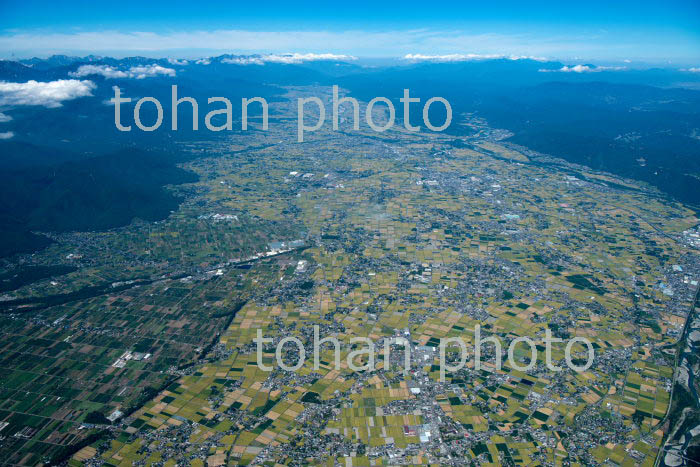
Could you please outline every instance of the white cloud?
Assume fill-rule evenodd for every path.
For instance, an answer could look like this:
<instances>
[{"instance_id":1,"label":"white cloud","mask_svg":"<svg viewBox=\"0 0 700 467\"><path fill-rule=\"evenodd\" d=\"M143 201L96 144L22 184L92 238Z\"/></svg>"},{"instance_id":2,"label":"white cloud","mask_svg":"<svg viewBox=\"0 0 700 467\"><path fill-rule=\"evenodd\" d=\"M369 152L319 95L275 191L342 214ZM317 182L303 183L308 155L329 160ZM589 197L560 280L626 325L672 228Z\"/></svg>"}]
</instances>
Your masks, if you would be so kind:
<instances>
[{"instance_id":1,"label":"white cloud","mask_svg":"<svg viewBox=\"0 0 700 467\"><path fill-rule=\"evenodd\" d=\"M579 65L581 64L570 67L568 66L564 66L558 70L554 70L556 71L568 73L569 72L581 73L592 72L595 68L585 65Z\"/></svg>"},{"instance_id":2,"label":"white cloud","mask_svg":"<svg viewBox=\"0 0 700 467\"><path fill-rule=\"evenodd\" d=\"M83 77L93 75L101 75L107 78L128 78L143 79L148 77L152 77L160 75L175 76L175 69L167 68L155 64L150 65L138 66L133 66L127 70L120 70L111 66L105 65L81 65L77 71L68 73L72 77Z\"/></svg>"},{"instance_id":3,"label":"white cloud","mask_svg":"<svg viewBox=\"0 0 700 467\"><path fill-rule=\"evenodd\" d=\"M550 59L546 57L532 56L525 55L517 56L512 55L508 57L508 59L513 60L529 60L541 62L546 62L550 60Z\"/></svg>"},{"instance_id":4,"label":"white cloud","mask_svg":"<svg viewBox=\"0 0 700 467\"><path fill-rule=\"evenodd\" d=\"M272 54L245 56L222 59L222 63L245 65L255 64L256 65L263 65L267 63L295 64L310 61L334 61L357 60L357 57L348 55L327 53L318 54L316 53L288 53L286 54Z\"/></svg>"},{"instance_id":5,"label":"white cloud","mask_svg":"<svg viewBox=\"0 0 700 467\"><path fill-rule=\"evenodd\" d=\"M291 54L287 54L275 55L275 54L264 56L265 61L281 63L296 63L310 61L326 61L330 60L334 61L341 60L357 60L356 57L348 55L327 53L320 54L310 53L303 54L299 53L295 53Z\"/></svg>"},{"instance_id":6,"label":"white cloud","mask_svg":"<svg viewBox=\"0 0 700 467\"><path fill-rule=\"evenodd\" d=\"M473 60L494 59L501 58L504 56L497 54L456 54L434 55L412 54L406 54L403 58L410 61L427 61L450 62L468 61Z\"/></svg>"},{"instance_id":7,"label":"white cloud","mask_svg":"<svg viewBox=\"0 0 700 467\"><path fill-rule=\"evenodd\" d=\"M0 113L0 123L3 123L8 122L12 120L12 117L8 115L1 112Z\"/></svg>"},{"instance_id":8,"label":"white cloud","mask_svg":"<svg viewBox=\"0 0 700 467\"><path fill-rule=\"evenodd\" d=\"M541 69L537 71L542 72L554 72L577 73L590 73L606 71L621 71L626 69L626 67L614 66L598 66L580 65L581 64L573 66L564 66L558 69Z\"/></svg>"},{"instance_id":9,"label":"white cloud","mask_svg":"<svg viewBox=\"0 0 700 467\"><path fill-rule=\"evenodd\" d=\"M107 65L81 65L77 71L68 73L70 76L77 77L83 77L93 75L101 75L107 78L126 78L130 75L126 72Z\"/></svg>"},{"instance_id":10,"label":"white cloud","mask_svg":"<svg viewBox=\"0 0 700 467\"><path fill-rule=\"evenodd\" d=\"M186 60L180 60L172 58L167 58L168 62L172 65L176 65L183 66L187 65L190 63Z\"/></svg>"},{"instance_id":11,"label":"white cloud","mask_svg":"<svg viewBox=\"0 0 700 467\"><path fill-rule=\"evenodd\" d=\"M0 82L0 105L38 105L50 108L60 107L63 101L92 95L91 91L96 88L95 84L91 81L87 80L71 80L59 80L48 82L38 82L33 80L23 83Z\"/></svg>"},{"instance_id":12,"label":"white cloud","mask_svg":"<svg viewBox=\"0 0 700 467\"><path fill-rule=\"evenodd\" d=\"M690 67L692 68L684 69L679 70L683 72L700 73L700 67Z\"/></svg>"},{"instance_id":13,"label":"white cloud","mask_svg":"<svg viewBox=\"0 0 700 467\"><path fill-rule=\"evenodd\" d=\"M406 54L402 59L416 62L420 61L443 62L456 62L480 60L498 59L523 60L547 61L548 58L525 55L514 55L492 54L476 54L471 53L467 54L456 54L434 55L412 54Z\"/></svg>"},{"instance_id":14,"label":"white cloud","mask_svg":"<svg viewBox=\"0 0 700 467\"><path fill-rule=\"evenodd\" d=\"M7 131L9 132L0 132L0 140L4 140L12 138L14 135L15 134L11 131Z\"/></svg>"},{"instance_id":15,"label":"white cloud","mask_svg":"<svg viewBox=\"0 0 700 467\"><path fill-rule=\"evenodd\" d=\"M261 57L257 56L246 56L242 57L238 57L221 59L222 63L230 64L245 65L252 65L250 64L259 65L264 65L264 62Z\"/></svg>"},{"instance_id":16,"label":"white cloud","mask_svg":"<svg viewBox=\"0 0 700 467\"><path fill-rule=\"evenodd\" d=\"M211 64L211 60L208 58L203 58L198 60L194 63L201 65L209 65Z\"/></svg>"},{"instance_id":17,"label":"white cloud","mask_svg":"<svg viewBox=\"0 0 700 467\"><path fill-rule=\"evenodd\" d=\"M175 76L175 70L170 68L166 68L155 64L154 65L140 66L130 67L129 74L137 79L142 79L147 77L151 77L159 75Z\"/></svg>"}]
</instances>

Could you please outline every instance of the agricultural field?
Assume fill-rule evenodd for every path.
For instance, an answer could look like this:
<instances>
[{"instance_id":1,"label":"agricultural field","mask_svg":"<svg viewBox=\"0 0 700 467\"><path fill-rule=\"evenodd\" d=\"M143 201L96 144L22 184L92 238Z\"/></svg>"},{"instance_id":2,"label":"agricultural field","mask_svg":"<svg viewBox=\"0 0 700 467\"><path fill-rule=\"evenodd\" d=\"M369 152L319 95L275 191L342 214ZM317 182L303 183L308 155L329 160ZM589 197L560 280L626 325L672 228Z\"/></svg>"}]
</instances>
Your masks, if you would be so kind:
<instances>
[{"instance_id":1,"label":"agricultural field","mask_svg":"<svg viewBox=\"0 0 700 467\"><path fill-rule=\"evenodd\" d=\"M692 211L647 187L559 161L541 160L532 151L482 136L457 141L452 136L416 134L397 129L383 134L317 131L302 144L291 143L285 129L201 144L203 154L182 166L198 175L198 181L177 187L187 198L164 222L134 224L108 233L66 235L34 259L48 264L57 258L80 267L67 276L20 289L3 306L2 401L0 407L4 457L18 463L45 462L76 441L87 441L69 457L69 465L383 465L387 464L558 465L653 465L663 440L673 384L675 348L693 301L700 271L697 253L683 242L683 232L698 224ZM596 354L588 368L579 372L563 365L568 341L587 338ZM64 304L35 299L53 294L70 281L70 292L111 284L109 288ZM441 375L441 351L452 366L459 361L458 348L439 346L447 338L461 338L468 351L464 367ZM337 355L332 345L322 346L315 366L315 325L321 338L334 336L341 344ZM545 335L549 330L559 340L550 350L558 371L547 368ZM477 325L482 335L499 341L483 345L479 368L474 353ZM579 368L587 359L587 347L575 340L569 348ZM523 336L535 341L535 359L525 345L508 346ZM258 331L271 341L262 347L260 363L255 340ZM376 352L363 352L357 337L376 343ZM289 336L300 340L306 358L294 344L276 347ZM278 355L289 366L302 363L296 372L285 371L276 364Z\"/></svg>"}]
</instances>

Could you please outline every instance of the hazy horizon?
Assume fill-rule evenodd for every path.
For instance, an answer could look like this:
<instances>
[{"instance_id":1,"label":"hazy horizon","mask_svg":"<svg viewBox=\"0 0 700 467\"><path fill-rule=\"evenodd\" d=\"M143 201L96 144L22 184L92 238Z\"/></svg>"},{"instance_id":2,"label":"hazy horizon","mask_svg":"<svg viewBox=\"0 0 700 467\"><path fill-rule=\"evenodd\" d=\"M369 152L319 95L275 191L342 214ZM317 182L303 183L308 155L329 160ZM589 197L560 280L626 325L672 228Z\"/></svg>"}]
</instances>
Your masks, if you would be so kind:
<instances>
[{"instance_id":1,"label":"hazy horizon","mask_svg":"<svg viewBox=\"0 0 700 467\"><path fill-rule=\"evenodd\" d=\"M649 2L589 2L585 5L566 5L548 1L523 4L509 1L486 5L470 2L443 8L429 8L415 2L371 4L329 5L318 2L295 5L274 2L263 5L229 5L222 2L194 5L177 2L153 2L147 5L130 1L122 3L117 12L109 7L82 2L66 6L40 0L20 2L12 0L0 6L4 24L0 30L0 56L7 58L43 57L54 54L81 55L91 54L121 56L167 56L179 53L184 58L222 53L329 53L371 58L401 57L407 54L441 55L465 54L542 57L572 62L595 61L610 63L627 61L684 66L700 66L700 7L695 2L675 1L660 5Z\"/></svg>"}]
</instances>

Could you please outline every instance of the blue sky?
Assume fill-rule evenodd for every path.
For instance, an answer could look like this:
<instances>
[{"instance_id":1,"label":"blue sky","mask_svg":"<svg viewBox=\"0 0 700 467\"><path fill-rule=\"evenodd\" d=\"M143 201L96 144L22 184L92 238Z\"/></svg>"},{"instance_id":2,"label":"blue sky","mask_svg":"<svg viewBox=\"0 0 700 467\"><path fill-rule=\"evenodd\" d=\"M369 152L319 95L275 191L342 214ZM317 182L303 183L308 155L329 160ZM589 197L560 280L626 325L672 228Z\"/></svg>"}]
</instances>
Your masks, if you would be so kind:
<instances>
[{"instance_id":1,"label":"blue sky","mask_svg":"<svg viewBox=\"0 0 700 467\"><path fill-rule=\"evenodd\" d=\"M501 1L459 2L452 5L441 2L364 2L358 1L328 2L243 2L122 1L117 5L94 1L0 0L0 57L44 56L52 53L169 56L197 56L225 52L247 53L262 52L324 52L348 54L363 57L398 57L408 54L494 54L544 57L572 61L614 62L627 60L661 64L700 65L700 1L676 0L650 2L645 0L593 1L575 3L568 1Z\"/></svg>"}]
</instances>

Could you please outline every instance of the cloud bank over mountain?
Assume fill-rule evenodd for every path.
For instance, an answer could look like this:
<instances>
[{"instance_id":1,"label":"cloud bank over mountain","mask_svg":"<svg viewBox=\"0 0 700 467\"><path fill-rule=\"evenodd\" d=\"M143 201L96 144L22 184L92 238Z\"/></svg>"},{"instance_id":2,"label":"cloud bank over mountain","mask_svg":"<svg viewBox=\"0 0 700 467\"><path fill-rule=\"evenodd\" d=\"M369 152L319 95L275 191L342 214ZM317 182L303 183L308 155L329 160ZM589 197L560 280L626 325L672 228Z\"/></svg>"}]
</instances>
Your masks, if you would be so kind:
<instances>
[{"instance_id":1,"label":"cloud bank over mountain","mask_svg":"<svg viewBox=\"0 0 700 467\"><path fill-rule=\"evenodd\" d=\"M233 57L222 59L221 62L230 64L247 65L253 64L258 65L263 65L267 63L296 64L312 61L348 61L357 60L357 57L343 54L321 53L288 53L284 54L271 54Z\"/></svg>"},{"instance_id":2,"label":"cloud bank over mountain","mask_svg":"<svg viewBox=\"0 0 700 467\"><path fill-rule=\"evenodd\" d=\"M60 107L64 101L75 99L80 97L91 96L96 86L92 81L86 80L63 79L47 82L39 82L32 80L22 83L0 82L0 105L6 106L29 105L43 106L50 108Z\"/></svg>"},{"instance_id":3,"label":"cloud bank over mountain","mask_svg":"<svg viewBox=\"0 0 700 467\"><path fill-rule=\"evenodd\" d=\"M176 75L175 69L167 68L156 64L141 66L133 66L126 70L122 70L108 65L80 65L77 71L69 73L72 77L84 77L92 75L101 75L107 78L129 78L142 79L161 75L172 76Z\"/></svg>"},{"instance_id":4,"label":"cloud bank over mountain","mask_svg":"<svg viewBox=\"0 0 700 467\"><path fill-rule=\"evenodd\" d=\"M537 71L542 72L552 72L575 73L591 73L607 71L623 71L627 69L626 67L622 66L602 66L586 65L578 64L580 65L566 66L566 65L558 69L541 69Z\"/></svg>"},{"instance_id":5,"label":"cloud bank over mountain","mask_svg":"<svg viewBox=\"0 0 700 467\"><path fill-rule=\"evenodd\" d=\"M515 55L491 54L476 54L470 53L468 54L455 54L435 55L413 54L407 54L402 58L405 60L415 62L425 61L434 62L459 62L477 60L504 59L515 60L531 60L545 62L548 58L523 55L519 56Z\"/></svg>"}]
</instances>

